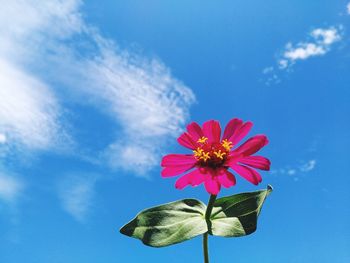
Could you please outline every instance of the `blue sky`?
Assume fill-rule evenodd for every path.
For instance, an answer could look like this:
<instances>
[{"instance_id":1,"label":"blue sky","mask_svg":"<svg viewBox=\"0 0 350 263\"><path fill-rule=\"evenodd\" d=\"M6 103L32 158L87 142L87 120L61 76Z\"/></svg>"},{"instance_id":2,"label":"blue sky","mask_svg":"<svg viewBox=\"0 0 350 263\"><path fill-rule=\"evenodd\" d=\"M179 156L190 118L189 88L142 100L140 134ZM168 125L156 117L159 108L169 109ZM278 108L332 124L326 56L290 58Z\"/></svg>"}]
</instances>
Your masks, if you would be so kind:
<instances>
[{"instance_id":1,"label":"blue sky","mask_svg":"<svg viewBox=\"0 0 350 263\"><path fill-rule=\"evenodd\" d=\"M56 0L42 1L31 0L17 1L1 1L0 19L0 262L8 263L19 262L37 263L46 262L137 262L141 259L163 262L202 262L201 237L168 248L157 249L144 246L139 241L120 235L118 229L144 208L187 197L196 197L206 202L208 196L202 186L179 191L174 188L175 179L161 179L159 163L163 154L187 151L176 144L176 139L189 121L202 122L209 119L218 119L223 125L233 117L254 121L251 135L265 133L271 142L261 153L272 161L272 171L263 173L263 181L257 188L239 177L235 187L221 192L222 196L244 191L251 191L273 185L274 191L262 211L257 232L250 236L236 239L210 237L211 256L214 262L291 262L347 263L350 259L349 201L350 165L348 150L350 146L349 124L350 80L350 1L285 1L103 1Z\"/></svg>"}]
</instances>

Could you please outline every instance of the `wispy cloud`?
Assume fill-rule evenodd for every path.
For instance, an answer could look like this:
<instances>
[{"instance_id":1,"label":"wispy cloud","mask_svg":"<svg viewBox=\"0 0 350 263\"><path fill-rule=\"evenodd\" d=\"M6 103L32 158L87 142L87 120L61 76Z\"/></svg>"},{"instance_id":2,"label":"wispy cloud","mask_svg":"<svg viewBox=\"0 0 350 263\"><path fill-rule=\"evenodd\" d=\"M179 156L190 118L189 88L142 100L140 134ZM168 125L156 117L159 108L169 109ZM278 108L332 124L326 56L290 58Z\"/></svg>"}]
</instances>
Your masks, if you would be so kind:
<instances>
[{"instance_id":1,"label":"wispy cloud","mask_svg":"<svg viewBox=\"0 0 350 263\"><path fill-rule=\"evenodd\" d=\"M350 16L350 1L347 5L347 12Z\"/></svg>"},{"instance_id":2,"label":"wispy cloud","mask_svg":"<svg viewBox=\"0 0 350 263\"><path fill-rule=\"evenodd\" d=\"M109 164L115 168L129 170L140 174L147 173L158 161L161 152L168 137L176 136L188 117L190 105L194 102L194 95L191 90L173 76L168 68L158 59L144 57L131 51L121 50L113 40L104 38L97 29L86 23L80 10L81 1L75 0L60 1L56 0L46 1L38 5L36 0L10 1L0 12L0 33L4 40L0 44L0 55L4 72L11 72L13 77L9 79L9 73L4 74L2 82L8 81L7 87L16 86L14 90L7 88L0 90L6 95L7 104L0 104L0 114L7 117L0 125L0 132L6 136L7 143L16 142L38 148L46 148L57 142L64 125L62 115L65 111L60 103L60 95L69 93L75 102L88 104L105 113L115 121L117 137L99 154L100 161ZM35 110L26 111L29 106ZM21 16L15 15L20 13L25 15Z\"/></svg>"},{"instance_id":3,"label":"wispy cloud","mask_svg":"<svg viewBox=\"0 0 350 263\"><path fill-rule=\"evenodd\" d=\"M86 97L88 102L112 117L120 128L116 139L106 149L101 152L101 158L113 168L131 171L139 175L145 175L153 167L159 163L160 154L169 138L177 136L189 115L189 107L195 101L195 97L191 90L172 76L170 71L159 59L149 59L127 51L120 50L115 43L102 38L97 34L88 30L92 42L97 46L97 53L93 59L81 60L76 55L67 57L72 68L63 68L76 76L70 80L67 80L65 84L70 87L75 87L79 95Z\"/></svg>"},{"instance_id":4,"label":"wispy cloud","mask_svg":"<svg viewBox=\"0 0 350 263\"><path fill-rule=\"evenodd\" d=\"M164 144L168 142L168 138L176 136L188 117L188 108L194 100L194 94L180 82L172 77L168 69L159 60L147 60L131 54L117 55L111 47L102 45L101 57L86 64L84 81L89 80L85 85L86 89L82 92L88 92L94 97L98 99L97 104L106 103L109 110L117 123L121 124L122 130L118 139L109 146L103 153L112 167L121 168L142 174L146 173L153 166L159 163L159 156Z\"/></svg>"},{"instance_id":5,"label":"wispy cloud","mask_svg":"<svg viewBox=\"0 0 350 263\"><path fill-rule=\"evenodd\" d=\"M310 57L315 56L323 55L327 52L326 51L323 46L318 45L313 43L302 43L297 45L297 47L293 47L291 43L288 43L286 47L287 50L284 53L283 57L284 58L279 61L280 68L284 68L288 67L291 63L293 63L298 60L304 60Z\"/></svg>"},{"instance_id":6,"label":"wispy cloud","mask_svg":"<svg viewBox=\"0 0 350 263\"><path fill-rule=\"evenodd\" d=\"M2 222L2 226L0 240L5 240L9 241L13 243L18 243L20 239L18 224L20 223L20 213L19 209L27 187L26 181L22 177L15 173L11 172L3 167L0 162L0 219Z\"/></svg>"},{"instance_id":7,"label":"wispy cloud","mask_svg":"<svg viewBox=\"0 0 350 263\"><path fill-rule=\"evenodd\" d=\"M298 182L300 174L301 175L304 175L310 172L316 168L317 161L314 159L309 159L311 160L300 162L299 164L295 165L289 165L285 167L277 169L272 170L271 173L272 174L277 176L281 175L285 175L292 176L296 182L297 180Z\"/></svg>"},{"instance_id":8,"label":"wispy cloud","mask_svg":"<svg viewBox=\"0 0 350 263\"><path fill-rule=\"evenodd\" d=\"M18 177L11 175L9 175L6 171L2 170L0 170L0 201L2 201L8 204L14 204L17 200L18 198L21 194L24 188L24 183Z\"/></svg>"},{"instance_id":9,"label":"wispy cloud","mask_svg":"<svg viewBox=\"0 0 350 263\"><path fill-rule=\"evenodd\" d=\"M58 105L53 94L46 85L36 78L20 70L6 61L0 58L0 143L5 143L20 146L24 146L33 149L47 149L54 145L60 136L60 129L58 112Z\"/></svg>"},{"instance_id":10,"label":"wispy cloud","mask_svg":"<svg viewBox=\"0 0 350 263\"><path fill-rule=\"evenodd\" d=\"M281 82L281 80L279 76L278 77L278 73L273 66L271 66L264 68L262 71L263 74L265 79L264 78L265 85L269 86L273 84L277 84Z\"/></svg>"},{"instance_id":11,"label":"wispy cloud","mask_svg":"<svg viewBox=\"0 0 350 263\"><path fill-rule=\"evenodd\" d=\"M322 56L328 53L331 49L334 44L342 39L342 32L343 26L341 25L336 27L322 28L316 28L310 32L308 41L302 41L295 44L291 42L287 43L283 51L277 60L277 66L270 66L263 69L262 73L267 77L265 82L267 85L280 83L279 73L286 70L288 71L299 61L306 60L313 57Z\"/></svg>"},{"instance_id":12,"label":"wispy cloud","mask_svg":"<svg viewBox=\"0 0 350 263\"><path fill-rule=\"evenodd\" d=\"M69 175L63 180L59 183L58 189L58 193L63 209L78 221L80 222L84 222L89 214L90 210L93 206L94 199L95 193L95 186L98 176L92 174L80 175L76 175L72 174L74 175Z\"/></svg>"},{"instance_id":13,"label":"wispy cloud","mask_svg":"<svg viewBox=\"0 0 350 263\"><path fill-rule=\"evenodd\" d=\"M18 1L9 1L0 8L0 33L1 37L0 48L0 131L6 138L7 149L23 152L34 150L46 150L60 146L60 143L69 141L62 124L62 112L54 90L41 75L33 72L34 66L47 59L43 54L43 50L53 46L53 39L62 39L80 28L79 18L77 14L71 15L77 5L76 1L46 1L39 4L36 0ZM48 71L43 69L43 73Z\"/></svg>"},{"instance_id":14,"label":"wispy cloud","mask_svg":"<svg viewBox=\"0 0 350 263\"><path fill-rule=\"evenodd\" d=\"M305 60L311 57L325 55L330 49L333 44L341 39L340 31L341 27L339 28L333 27L324 29L320 28L315 29L310 33L311 39L309 42L300 42L294 45L292 43L288 43L284 52L281 59L279 59L278 63L280 69L285 69L293 65L299 60Z\"/></svg>"},{"instance_id":15,"label":"wispy cloud","mask_svg":"<svg viewBox=\"0 0 350 263\"><path fill-rule=\"evenodd\" d=\"M313 170L316 166L316 160L312 159L314 160L309 160L309 161L305 163L301 166L299 168L301 172L308 172Z\"/></svg>"},{"instance_id":16,"label":"wispy cloud","mask_svg":"<svg viewBox=\"0 0 350 263\"><path fill-rule=\"evenodd\" d=\"M1 133L0 134L0 144L5 144L7 140L7 138L5 134Z\"/></svg>"}]
</instances>

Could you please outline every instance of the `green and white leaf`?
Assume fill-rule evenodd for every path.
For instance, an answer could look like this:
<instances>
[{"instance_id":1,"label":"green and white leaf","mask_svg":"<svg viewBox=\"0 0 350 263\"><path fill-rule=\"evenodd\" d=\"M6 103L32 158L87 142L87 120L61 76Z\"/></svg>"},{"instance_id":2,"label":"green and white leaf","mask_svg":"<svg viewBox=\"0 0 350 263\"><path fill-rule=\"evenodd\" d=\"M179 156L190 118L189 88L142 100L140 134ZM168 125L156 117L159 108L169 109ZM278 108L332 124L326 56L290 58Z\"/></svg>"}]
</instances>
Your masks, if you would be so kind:
<instances>
[{"instance_id":1,"label":"green and white leaf","mask_svg":"<svg viewBox=\"0 0 350 263\"><path fill-rule=\"evenodd\" d=\"M194 237L205 233L208 231L207 224L204 218L206 207L203 203L195 199L185 199L147 209L141 212L132 220L120 229L121 233L128 236L139 239L146 245L154 247L162 247L182 242L190 239Z\"/></svg>"},{"instance_id":2,"label":"green and white leaf","mask_svg":"<svg viewBox=\"0 0 350 263\"><path fill-rule=\"evenodd\" d=\"M272 186L268 186L266 190L262 190L254 192L243 193L221 198L215 201L211 216L210 218L209 233L216 236L231 237L236 237L248 235L256 231L257 225L257 220L263 204L266 198L272 190Z\"/></svg>"},{"instance_id":3,"label":"green and white leaf","mask_svg":"<svg viewBox=\"0 0 350 263\"><path fill-rule=\"evenodd\" d=\"M132 220L120 229L121 233L128 236L139 239L146 245L154 247L160 247L167 246L185 241L207 232L212 235L227 237L236 237L248 235L254 232L257 227L257 220L263 204L266 198L272 190L272 186L268 186L266 190L262 190L254 192L243 193L221 198L216 200L209 220L205 219L206 206L201 201L194 199L185 199L147 209L141 212Z\"/></svg>"}]
</instances>

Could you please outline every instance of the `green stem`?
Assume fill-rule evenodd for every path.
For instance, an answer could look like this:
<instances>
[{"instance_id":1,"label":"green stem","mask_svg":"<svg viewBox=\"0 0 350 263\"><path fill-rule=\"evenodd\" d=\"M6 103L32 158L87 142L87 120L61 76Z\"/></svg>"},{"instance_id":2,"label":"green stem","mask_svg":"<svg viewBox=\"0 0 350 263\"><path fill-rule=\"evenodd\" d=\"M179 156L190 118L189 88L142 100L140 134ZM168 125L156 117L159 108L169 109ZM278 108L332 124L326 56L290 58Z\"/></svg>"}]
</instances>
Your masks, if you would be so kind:
<instances>
[{"instance_id":1,"label":"green stem","mask_svg":"<svg viewBox=\"0 0 350 263\"><path fill-rule=\"evenodd\" d=\"M208 233L204 233L203 236L203 251L204 259L204 263L209 263L209 259L208 246Z\"/></svg>"},{"instance_id":2,"label":"green stem","mask_svg":"<svg viewBox=\"0 0 350 263\"><path fill-rule=\"evenodd\" d=\"M209 259L208 244L208 233L210 231L211 227L211 223L210 218L213 207L215 201L217 196L215 195L211 195L209 200L205 214L205 219L207 223L208 227L208 232L205 233L203 235L203 249L204 259L204 263L209 263Z\"/></svg>"}]
</instances>

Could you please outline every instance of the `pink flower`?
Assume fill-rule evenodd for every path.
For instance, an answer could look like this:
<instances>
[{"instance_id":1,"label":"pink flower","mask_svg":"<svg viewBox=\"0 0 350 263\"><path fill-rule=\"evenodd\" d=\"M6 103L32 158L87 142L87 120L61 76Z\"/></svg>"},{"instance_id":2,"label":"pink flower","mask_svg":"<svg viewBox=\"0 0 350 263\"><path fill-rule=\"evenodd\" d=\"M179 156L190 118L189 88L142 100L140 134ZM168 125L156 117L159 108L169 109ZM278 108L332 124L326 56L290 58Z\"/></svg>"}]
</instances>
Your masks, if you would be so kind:
<instances>
[{"instance_id":1,"label":"pink flower","mask_svg":"<svg viewBox=\"0 0 350 263\"><path fill-rule=\"evenodd\" d=\"M183 133L178 139L179 144L192 150L192 154L170 154L163 157L161 164L163 168L161 173L163 177L170 177L185 173L184 175L177 180L175 185L177 189L182 189L188 185L196 186L202 183L204 183L206 189L209 194L217 195L222 186L228 188L236 184L235 176L229 171L229 167L238 174L250 182L256 185L262 181L261 175L254 169L266 170L270 170L270 161L266 158L261 156L253 155L263 147L268 144L268 138L264 135L257 135L252 137L238 147L235 146L246 136L252 127L252 122L243 122L242 120L235 118L228 123L221 139L221 128L219 122L214 120L210 120L204 123L201 128L196 122L190 123L187 127L187 132Z\"/></svg>"}]
</instances>

